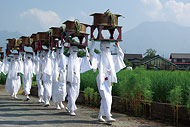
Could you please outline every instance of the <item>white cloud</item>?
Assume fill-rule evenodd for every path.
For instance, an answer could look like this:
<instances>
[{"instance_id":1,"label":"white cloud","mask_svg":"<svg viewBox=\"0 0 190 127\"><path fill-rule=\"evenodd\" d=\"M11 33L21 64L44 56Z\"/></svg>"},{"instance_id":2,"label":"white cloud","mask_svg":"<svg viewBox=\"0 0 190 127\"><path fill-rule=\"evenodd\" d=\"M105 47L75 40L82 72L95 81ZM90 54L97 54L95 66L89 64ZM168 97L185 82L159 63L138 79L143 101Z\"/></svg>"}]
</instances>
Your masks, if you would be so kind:
<instances>
[{"instance_id":1,"label":"white cloud","mask_svg":"<svg viewBox=\"0 0 190 127\"><path fill-rule=\"evenodd\" d=\"M86 18L90 16L86 13L87 12L82 11L81 10L80 15Z\"/></svg>"},{"instance_id":2,"label":"white cloud","mask_svg":"<svg viewBox=\"0 0 190 127\"><path fill-rule=\"evenodd\" d=\"M62 21L58 15L54 12L50 10L48 11L41 10L36 8L31 8L33 9L30 9L21 13L20 16L23 20L24 19L28 17L32 18L38 21L41 26L45 29L47 29L52 26L57 26L61 25Z\"/></svg>"},{"instance_id":3,"label":"white cloud","mask_svg":"<svg viewBox=\"0 0 190 127\"><path fill-rule=\"evenodd\" d=\"M188 26L190 26L190 3L177 2L176 0L167 0L164 2L163 3L159 0L140 0L148 7L148 11L147 9L146 14L154 20L160 20L171 21L181 25Z\"/></svg>"}]
</instances>

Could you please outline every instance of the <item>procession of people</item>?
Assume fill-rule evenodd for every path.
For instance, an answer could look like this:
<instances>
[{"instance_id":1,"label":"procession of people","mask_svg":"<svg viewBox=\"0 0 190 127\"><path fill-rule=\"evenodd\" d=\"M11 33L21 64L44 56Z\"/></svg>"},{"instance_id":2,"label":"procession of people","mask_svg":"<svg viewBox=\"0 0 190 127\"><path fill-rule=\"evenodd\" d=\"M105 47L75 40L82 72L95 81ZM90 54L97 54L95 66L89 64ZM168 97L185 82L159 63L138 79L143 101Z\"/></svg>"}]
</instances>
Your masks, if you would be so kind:
<instances>
[{"instance_id":1,"label":"procession of people","mask_svg":"<svg viewBox=\"0 0 190 127\"><path fill-rule=\"evenodd\" d=\"M58 110L65 108L68 113L72 116L76 116L75 110L77 110L77 107L75 103L79 95L80 85L80 73L83 73L92 69L95 71L98 67L99 73L97 77L97 84L100 95L102 99L98 119L99 121L104 122L103 116L106 116L106 121L116 121L111 116L111 108L112 98L111 93L112 87L112 83L116 83L117 81L116 73L125 67L123 60L123 53L117 42L116 44L118 51L118 55L111 55L110 48L110 42L100 42L101 54L96 54L94 51L94 43L92 40L92 45L89 54L87 48L85 49L86 55L85 57L81 58L77 56L78 48L77 46L71 46L69 50L70 55L65 57L64 52L64 47L63 47L55 52L54 51L42 52L33 53L33 55L24 53L15 56L9 60L5 57L1 64L1 71L6 75L7 73L6 85L5 85L7 93L9 93L13 98L17 99L17 94L21 86L21 74L22 76L22 81L26 98L25 101L29 101L31 99L29 97L31 88L32 80L33 75L36 75L36 79L38 88L39 103L44 103L43 107L48 107L50 104L50 100L52 97L52 100ZM62 102L66 100L66 96L68 101L67 106L64 106Z\"/></svg>"},{"instance_id":2,"label":"procession of people","mask_svg":"<svg viewBox=\"0 0 190 127\"><path fill-rule=\"evenodd\" d=\"M6 39L9 41L7 45L6 54L3 60L0 64L0 71L6 75L7 75L6 83L5 87L7 92L14 98L16 99L22 82L24 90L25 101L29 101L31 97L29 97L33 79L34 74L35 75L38 88L39 103L43 103L44 108L50 106L51 98L57 110L64 109L72 116L75 116L77 108L76 101L80 92L80 74L92 70L96 72L97 68L99 72L96 79L98 90L101 97L101 102L98 120L102 122L113 122L117 121L112 116L111 112L112 98L112 87L113 83L117 83L117 78L116 73L125 67L124 60L124 55L120 47L118 42L121 41L121 26L118 26L118 19L121 15L111 13L109 9L103 13L95 13L90 16L94 16L94 21L91 27L91 43L90 54L88 50L88 35L85 30L91 25L78 22L79 20L70 21L68 20L63 23L67 27L51 27L48 32L40 32L33 34L29 37L25 36L20 37L21 40L13 38L14 39ZM100 41L100 54L95 54L95 41ZM110 47L113 41L118 52L115 55L111 54ZM109 39L105 39L102 34L102 30L106 30L109 31L110 35ZM77 53L82 50L85 52L84 57L79 57ZM33 52L29 52L25 51L24 47L32 47ZM118 30L118 37L114 39L114 31ZM95 29L99 29L97 38L94 34ZM68 49L67 55L65 55L64 48ZM19 52L17 54L12 53L14 49ZM74 37L78 38L79 41L74 41ZM67 105L62 104L67 100ZM3 59L3 52L1 56ZM43 48L44 45L46 49ZM106 120L103 118L106 117ZM9 55L13 54L13 56Z\"/></svg>"}]
</instances>

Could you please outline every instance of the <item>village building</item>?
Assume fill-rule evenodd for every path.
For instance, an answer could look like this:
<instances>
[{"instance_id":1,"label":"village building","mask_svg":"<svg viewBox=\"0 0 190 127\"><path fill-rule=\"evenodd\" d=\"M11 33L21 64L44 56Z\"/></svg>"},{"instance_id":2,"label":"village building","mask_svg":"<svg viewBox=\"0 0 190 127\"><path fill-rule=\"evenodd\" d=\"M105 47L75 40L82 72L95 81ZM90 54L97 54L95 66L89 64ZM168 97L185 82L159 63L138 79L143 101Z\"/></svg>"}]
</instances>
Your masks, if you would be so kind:
<instances>
[{"instance_id":1,"label":"village building","mask_svg":"<svg viewBox=\"0 0 190 127\"><path fill-rule=\"evenodd\" d=\"M128 60L133 66L132 67L134 68L141 65L142 64L142 60L143 60L142 54L124 54L124 60Z\"/></svg>"},{"instance_id":2,"label":"village building","mask_svg":"<svg viewBox=\"0 0 190 127\"><path fill-rule=\"evenodd\" d=\"M155 56L143 62L143 64L146 68L148 70L175 70L177 69L177 65L173 63L169 60L162 57L158 55L156 56Z\"/></svg>"},{"instance_id":3,"label":"village building","mask_svg":"<svg viewBox=\"0 0 190 127\"><path fill-rule=\"evenodd\" d=\"M178 70L190 70L190 53L171 53L170 56L171 62L177 65L178 66Z\"/></svg>"}]
</instances>

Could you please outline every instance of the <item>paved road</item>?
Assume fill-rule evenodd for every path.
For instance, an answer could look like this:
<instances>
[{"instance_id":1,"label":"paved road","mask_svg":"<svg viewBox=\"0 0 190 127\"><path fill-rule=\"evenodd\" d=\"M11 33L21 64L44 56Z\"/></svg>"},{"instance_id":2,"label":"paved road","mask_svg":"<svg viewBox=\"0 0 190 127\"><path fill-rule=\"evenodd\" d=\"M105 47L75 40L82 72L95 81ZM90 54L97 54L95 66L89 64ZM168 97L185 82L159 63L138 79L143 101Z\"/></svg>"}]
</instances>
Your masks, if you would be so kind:
<instances>
[{"instance_id":1,"label":"paved road","mask_svg":"<svg viewBox=\"0 0 190 127\"><path fill-rule=\"evenodd\" d=\"M94 108L85 107L85 106L78 105L78 109L76 112L77 116L70 116L64 109L62 110L55 110L55 105L51 103L51 106L47 107L44 107L36 101L39 100L35 97L31 97L30 101L26 102L23 95L18 95L18 99L14 99L9 96L1 86L0 89L0 127L23 127L21 126L28 127L35 127L33 126L42 127L75 127L85 126L94 127L102 127L106 126L117 127L148 127L167 126L160 123L145 120L141 118L130 117L126 115L117 113L113 113L113 117L118 121L111 124L107 123L101 123L97 121L97 119L98 109Z\"/></svg>"}]
</instances>

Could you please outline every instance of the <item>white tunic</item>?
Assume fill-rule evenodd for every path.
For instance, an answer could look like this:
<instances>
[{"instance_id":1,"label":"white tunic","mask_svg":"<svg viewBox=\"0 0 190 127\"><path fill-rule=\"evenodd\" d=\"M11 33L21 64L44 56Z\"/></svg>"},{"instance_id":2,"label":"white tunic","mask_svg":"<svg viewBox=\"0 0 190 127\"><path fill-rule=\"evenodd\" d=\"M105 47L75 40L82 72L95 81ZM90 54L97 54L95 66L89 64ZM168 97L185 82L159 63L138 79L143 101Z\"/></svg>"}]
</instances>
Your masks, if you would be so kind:
<instances>
[{"instance_id":1,"label":"white tunic","mask_svg":"<svg viewBox=\"0 0 190 127\"><path fill-rule=\"evenodd\" d=\"M10 95L17 94L21 86L21 82L19 73L23 73L22 64L23 63L19 60L14 60L16 61L11 61L10 66L8 70L8 74L6 82L6 90Z\"/></svg>"},{"instance_id":2,"label":"white tunic","mask_svg":"<svg viewBox=\"0 0 190 127\"><path fill-rule=\"evenodd\" d=\"M24 72L23 77L22 79L25 93L25 95L29 95L30 93L31 86L32 82L33 71L34 71L33 67L33 63L31 59L28 59L26 58L23 63L24 68Z\"/></svg>"},{"instance_id":3,"label":"white tunic","mask_svg":"<svg viewBox=\"0 0 190 127\"><path fill-rule=\"evenodd\" d=\"M111 55L111 53L107 51L106 51L102 51L99 55L93 52L94 50L92 47L91 51L92 59L91 57L92 67L95 71L98 67L99 71L99 73L96 79L97 79L97 83L99 92L101 96L101 103L100 110L99 114L105 116L111 116L111 111L112 97L111 93L112 89L111 83L117 83L117 79L116 74L118 72L122 69L125 68L125 63L124 65L123 59L124 55L120 47L118 47L118 55ZM100 43L104 44L103 43L106 45L105 41ZM106 46L103 50L105 49L106 50ZM102 46L104 46L103 44Z\"/></svg>"},{"instance_id":4,"label":"white tunic","mask_svg":"<svg viewBox=\"0 0 190 127\"><path fill-rule=\"evenodd\" d=\"M68 100L68 104L67 106L70 111L75 111L77 108L75 103L77 99L79 94L80 84L80 73L83 73L91 69L90 63L88 58L87 56L82 58L77 57L77 53L73 53L73 48L72 50L73 46L72 48L71 46L70 55L68 58L68 70L67 81L71 83L67 85Z\"/></svg>"}]
</instances>

